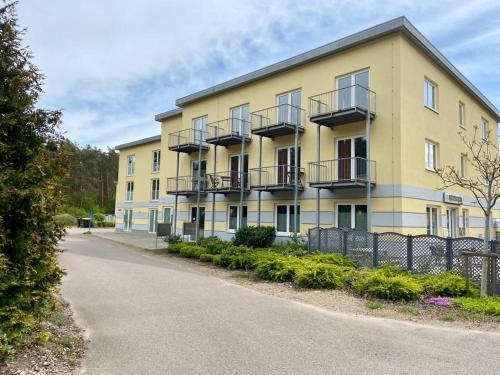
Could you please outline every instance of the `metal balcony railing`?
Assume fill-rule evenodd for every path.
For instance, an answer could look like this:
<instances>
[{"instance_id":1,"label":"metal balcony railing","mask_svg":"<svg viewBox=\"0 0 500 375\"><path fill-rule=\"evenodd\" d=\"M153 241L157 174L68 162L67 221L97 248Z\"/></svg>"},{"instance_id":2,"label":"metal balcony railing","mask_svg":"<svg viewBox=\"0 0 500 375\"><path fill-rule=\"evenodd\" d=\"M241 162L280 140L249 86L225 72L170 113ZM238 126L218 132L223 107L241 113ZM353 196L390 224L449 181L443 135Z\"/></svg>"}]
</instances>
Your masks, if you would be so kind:
<instances>
[{"instance_id":1,"label":"metal balcony railing","mask_svg":"<svg viewBox=\"0 0 500 375\"><path fill-rule=\"evenodd\" d=\"M190 152L196 151L200 146L204 150L208 149L208 143L206 142L207 134L207 129L198 129L188 128L190 129L185 129L168 134L168 148L173 151Z\"/></svg>"},{"instance_id":2,"label":"metal balcony railing","mask_svg":"<svg viewBox=\"0 0 500 375\"><path fill-rule=\"evenodd\" d=\"M314 120L320 119L326 116L336 116L339 123L351 122L348 115L355 111L359 112L359 116L354 116L351 121L359 121L369 108L370 114L374 117L376 110L376 94L369 89L360 85L354 85L312 96L309 99L309 115L312 122L318 122Z\"/></svg>"},{"instance_id":3,"label":"metal balcony railing","mask_svg":"<svg viewBox=\"0 0 500 375\"><path fill-rule=\"evenodd\" d=\"M298 131L303 132L306 119L305 112L303 109L289 104L283 104L256 111L251 113L252 133L259 135L270 136L277 136L291 134L295 133L295 127L298 126Z\"/></svg>"},{"instance_id":4,"label":"metal balcony railing","mask_svg":"<svg viewBox=\"0 0 500 375\"><path fill-rule=\"evenodd\" d=\"M249 172L227 171L223 171L225 172L207 173L205 177L206 179L206 191L213 192L240 192L243 183L243 189L248 191L250 187L249 180Z\"/></svg>"},{"instance_id":5,"label":"metal balcony railing","mask_svg":"<svg viewBox=\"0 0 500 375\"><path fill-rule=\"evenodd\" d=\"M190 175L188 176L171 177L167 178L167 194L189 195L193 195L197 194L199 185L200 191L204 192L206 188L206 176L199 177ZM178 188L177 185L177 180L178 182Z\"/></svg>"},{"instance_id":6,"label":"metal balcony railing","mask_svg":"<svg viewBox=\"0 0 500 375\"><path fill-rule=\"evenodd\" d=\"M289 165L279 165L275 166L270 166L259 168L254 168L250 169L250 187L259 190L266 190L270 191L275 190L293 190L295 185L295 173L298 173L298 183L297 185L299 189L303 189L304 168L296 167Z\"/></svg>"},{"instance_id":7,"label":"metal balcony railing","mask_svg":"<svg viewBox=\"0 0 500 375\"><path fill-rule=\"evenodd\" d=\"M368 160L360 157L353 157L351 158L344 158L308 163L309 182L311 186L336 186L340 185L353 186L366 185L368 181L368 166L370 166L370 183L375 185L376 179L376 162L372 160Z\"/></svg>"},{"instance_id":8,"label":"metal balcony railing","mask_svg":"<svg viewBox=\"0 0 500 375\"><path fill-rule=\"evenodd\" d=\"M244 137L246 143L251 142L250 131L251 126L249 121L237 118L230 118L210 123L207 126L207 131L206 142L226 146L241 143L242 137Z\"/></svg>"}]
</instances>

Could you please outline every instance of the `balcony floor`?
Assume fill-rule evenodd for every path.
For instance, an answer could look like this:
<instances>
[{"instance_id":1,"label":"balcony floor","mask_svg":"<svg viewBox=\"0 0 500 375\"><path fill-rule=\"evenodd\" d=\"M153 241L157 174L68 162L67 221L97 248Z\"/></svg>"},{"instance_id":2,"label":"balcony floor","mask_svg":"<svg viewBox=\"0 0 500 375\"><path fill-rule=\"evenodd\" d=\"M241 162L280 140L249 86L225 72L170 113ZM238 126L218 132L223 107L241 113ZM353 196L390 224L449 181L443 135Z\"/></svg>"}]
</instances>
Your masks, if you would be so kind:
<instances>
[{"instance_id":1,"label":"balcony floor","mask_svg":"<svg viewBox=\"0 0 500 375\"><path fill-rule=\"evenodd\" d=\"M309 182L310 187L315 188L327 189L332 190L343 189L366 188L368 182L359 180L345 180L343 181L329 181ZM370 187L374 187L376 184L372 182Z\"/></svg>"},{"instance_id":2,"label":"balcony floor","mask_svg":"<svg viewBox=\"0 0 500 375\"><path fill-rule=\"evenodd\" d=\"M310 117L310 121L319 125L330 127L346 124L358 122L366 120L366 109L358 107L349 108L349 109L333 112L324 113ZM371 112L370 117L373 120L375 117L375 113Z\"/></svg>"},{"instance_id":3,"label":"balcony floor","mask_svg":"<svg viewBox=\"0 0 500 375\"><path fill-rule=\"evenodd\" d=\"M223 187L221 188L206 188L204 191L207 193L226 194L237 194L241 192L242 191L238 188L234 187ZM244 188L244 193L249 193L251 189L247 188Z\"/></svg>"},{"instance_id":4,"label":"balcony floor","mask_svg":"<svg viewBox=\"0 0 500 375\"><path fill-rule=\"evenodd\" d=\"M185 143L187 144L183 144L174 146L169 146L169 150L172 151L184 153L191 153L199 151L200 147L198 144L192 143ZM200 150L204 151L208 150L209 147L206 145L202 145Z\"/></svg>"},{"instance_id":5,"label":"balcony floor","mask_svg":"<svg viewBox=\"0 0 500 375\"><path fill-rule=\"evenodd\" d=\"M270 125L252 129L252 133L256 135L271 138L273 138L281 136L290 135L295 133L295 125L287 122L281 122L281 123ZM304 132L304 128L301 126L299 126L298 130L299 134Z\"/></svg>"},{"instance_id":6,"label":"balcony floor","mask_svg":"<svg viewBox=\"0 0 500 375\"><path fill-rule=\"evenodd\" d=\"M167 195L175 195L184 196L188 197L197 196L198 192L197 191L189 190L181 190L177 191L166 191ZM199 193L202 195L206 195L206 191L203 191Z\"/></svg>"},{"instance_id":7,"label":"balcony floor","mask_svg":"<svg viewBox=\"0 0 500 375\"><path fill-rule=\"evenodd\" d=\"M241 144L242 140L242 137L238 135L229 134L223 136L208 138L207 137L206 142L212 144L227 147L232 145ZM250 137L245 137L245 143L248 144L252 141Z\"/></svg>"},{"instance_id":8,"label":"balcony floor","mask_svg":"<svg viewBox=\"0 0 500 375\"><path fill-rule=\"evenodd\" d=\"M251 187L252 190L260 191L273 192L290 191L294 191L294 185L273 184L273 185L252 186ZM304 189L303 185L299 185L298 188L299 191L303 191Z\"/></svg>"}]
</instances>

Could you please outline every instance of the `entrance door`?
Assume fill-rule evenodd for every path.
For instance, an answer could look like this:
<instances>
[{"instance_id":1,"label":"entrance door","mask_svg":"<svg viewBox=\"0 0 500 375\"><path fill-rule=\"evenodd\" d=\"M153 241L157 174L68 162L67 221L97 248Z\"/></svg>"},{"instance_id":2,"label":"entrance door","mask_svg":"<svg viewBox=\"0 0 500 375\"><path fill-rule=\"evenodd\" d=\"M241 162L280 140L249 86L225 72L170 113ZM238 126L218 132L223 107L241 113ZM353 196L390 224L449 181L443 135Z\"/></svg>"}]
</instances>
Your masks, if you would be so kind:
<instances>
[{"instance_id":1,"label":"entrance door","mask_svg":"<svg viewBox=\"0 0 500 375\"><path fill-rule=\"evenodd\" d=\"M173 216L172 214L173 210L172 207L164 207L163 216L163 223L166 224L172 224L172 220Z\"/></svg>"},{"instance_id":2,"label":"entrance door","mask_svg":"<svg viewBox=\"0 0 500 375\"><path fill-rule=\"evenodd\" d=\"M205 207L200 207L200 213L201 213L199 222L199 226L200 230L203 230L204 229L205 219ZM197 212L197 207L195 206L191 208L191 222L195 223L196 222Z\"/></svg>"},{"instance_id":3,"label":"entrance door","mask_svg":"<svg viewBox=\"0 0 500 375\"><path fill-rule=\"evenodd\" d=\"M205 179L206 173L206 160L202 160L201 163L201 172L199 167L198 166L198 161L193 161L192 164L192 185L193 191L198 189L198 181L201 185L200 187L201 189L205 188L203 183Z\"/></svg>"},{"instance_id":4,"label":"entrance door","mask_svg":"<svg viewBox=\"0 0 500 375\"><path fill-rule=\"evenodd\" d=\"M457 237L457 232L458 216L458 212L457 208L448 208L447 211L447 222L448 236L453 238Z\"/></svg>"},{"instance_id":5,"label":"entrance door","mask_svg":"<svg viewBox=\"0 0 500 375\"><path fill-rule=\"evenodd\" d=\"M245 154L244 157L243 170L241 170L241 162L240 164L241 155L236 155L230 156L230 167L231 187L236 188L240 188L241 176L243 179L244 187L247 187L248 183L248 154Z\"/></svg>"},{"instance_id":6,"label":"entrance door","mask_svg":"<svg viewBox=\"0 0 500 375\"><path fill-rule=\"evenodd\" d=\"M124 213L124 231L131 231L132 225L132 210L125 210Z\"/></svg>"}]
</instances>

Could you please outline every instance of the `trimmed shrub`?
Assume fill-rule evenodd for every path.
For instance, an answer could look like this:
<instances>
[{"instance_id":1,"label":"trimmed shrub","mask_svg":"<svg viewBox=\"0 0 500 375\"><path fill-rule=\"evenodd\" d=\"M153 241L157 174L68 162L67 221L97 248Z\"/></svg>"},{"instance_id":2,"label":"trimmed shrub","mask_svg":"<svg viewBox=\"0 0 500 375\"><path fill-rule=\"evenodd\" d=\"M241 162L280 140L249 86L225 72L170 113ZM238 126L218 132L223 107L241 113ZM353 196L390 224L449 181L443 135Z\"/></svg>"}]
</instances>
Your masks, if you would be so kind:
<instances>
[{"instance_id":1,"label":"trimmed shrub","mask_svg":"<svg viewBox=\"0 0 500 375\"><path fill-rule=\"evenodd\" d=\"M214 255L212 254L204 253L199 256L200 261L205 262L212 263L213 261Z\"/></svg>"},{"instance_id":2,"label":"trimmed shrub","mask_svg":"<svg viewBox=\"0 0 500 375\"><path fill-rule=\"evenodd\" d=\"M356 268L356 263L355 261L344 256L340 254L314 254L303 258L317 263L331 264L338 266L352 268L352 269Z\"/></svg>"},{"instance_id":3,"label":"trimmed shrub","mask_svg":"<svg viewBox=\"0 0 500 375\"><path fill-rule=\"evenodd\" d=\"M500 297L485 297L481 298L467 297L458 297L453 299L454 303L461 309L465 311L486 314L496 316L500 316Z\"/></svg>"},{"instance_id":4,"label":"trimmed shrub","mask_svg":"<svg viewBox=\"0 0 500 375\"><path fill-rule=\"evenodd\" d=\"M346 274L352 270L353 268L341 267L331 264L324 263L316 264L307 262L304 266L296 269L294 281L297 286L305 288L326 289L335 289L344 287L347 280Z\"/></svg>"},{"instance_id":5,"label":"trimmed shrub","mask_svg":"<svg viewBox=\"0 0 500 375\"><path fill-rule=\"evenodd\" d=\"M183 243L172 243L174 244L169 244L169 246L167 248L167 252L173 254L179 254L181 249L182 248L186 245Z\"/></svg>"},{"instance_id":6,"label":"trimmed shrub","mask_svg":"<svg viewBox=\"0 0 500 375\"><path fill-rule=\"evenodd\" d=\"M430 295L439 296L456 297L465 296L467 293L465 278L463 276L449 272L444 272L440 274L429 276L421 276L416 279L424 289L424 293ZM471 283L470 287L471 293L477 293L478 290L476 286Z\"/></svg>"},{"instance_id":7,"label":"trimmed shrub","mask_svg":"<svg viewBox=\"0 0 500 375\"><path fill-rule=\"evenodd\" d=\"M213 258L212 263L216 266L222 267L221 260L221 256L219 253L218 255L214 255Z\"/></svg>"},{"instance_id":8,"label":"trimmed shrub","mask_svg":"<svg viewBox=\"0 0 500 375\"><path fill-rule=\"evenodd\" d=\"M252 226L247 226L237 230L234 237L233 242L236 245L242 245L254 248L264 248L272 246L273 243L276 237L276 230L274 227L262 226L258 227Z\"/></svg>"},{"instance_id":9,"label":"trimmed shrub","mask_svg":"<svg viewBox=\"0 0 500 375\"><path fill-rule=\"evenodd\" d=\"M176 244L182 242L182 236L178 234L170 234L164 237L164 241L169 244Z\"/></svg>"},{"instance_id":10,"label":"trimmed shrub","mask_svg":"<svg viewBox=\"0 0 500 375\"><path fill-rule=\"evenodd\" d=\"M387 269L385 270L379 270L371 271L365 270L360 272L354 277L353 286L356 292L360 294L372 297L397 301L398 300L404 300L408 301L417 299L423 294L423 288L411 275L402 274L390 275Z\"/></svg>"},{"instance_id":11,"label":"trimmed shrub","mask_svg":"<svg viewBox=\"0 0 500 375\"><path fill-rule=\"evenodd\" d=\"M217 237L208 237L199 241L199 245L207 249L206 253L214 255L219 254L228 247L233 245L232 242L228 241L224 241Z\"/></svg>"},{"instance_id":12,"label":"trimmed shrub","mask_svg":"<svg viewBox=\"0 0 500 375\"><path fill-rule=\"evenodd\" d=\"M296 257L288 256L281 256L270 256L263 259L259 259L256 263L256 272L259 278L266 280L279 282L292 281L295 275L296 270L301 266L301 260Z\"/></svg>"},{"instance_id":13,"label":"trimmed shrub","mask_svg":"<svg viewBox=\"0 0 500 375\"><path fill-rule=\"evenodd\" d=\"M201 254L205 254L206 253L206 249L200 246L193 244L183 244L185 245L180 248L180 256L188 258L192 258L199 259Z\"/></svg>"},{"instance_id":14,"label":"trimmed shrub","mask_svg":"<svg viewBox=\"0 0 500 375\"><path fill-rule=\"evenodd\" d=\"M60 214L54 216L54 221L58 224L65 227L72 227L77 225L77 219L74 217L68 214Z\"/></svg>"}]
</instances>

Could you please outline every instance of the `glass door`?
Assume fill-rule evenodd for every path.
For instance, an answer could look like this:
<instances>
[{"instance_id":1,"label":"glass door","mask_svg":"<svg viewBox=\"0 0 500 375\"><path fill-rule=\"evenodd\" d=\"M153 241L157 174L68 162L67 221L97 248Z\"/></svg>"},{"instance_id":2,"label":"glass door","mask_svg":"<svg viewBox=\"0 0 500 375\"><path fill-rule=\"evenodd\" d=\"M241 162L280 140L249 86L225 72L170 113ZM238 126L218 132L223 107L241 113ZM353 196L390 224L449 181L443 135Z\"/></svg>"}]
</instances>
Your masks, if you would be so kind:
<instances>
[{"instance_id":1,"label":"glass door","mask_svg":"<svg viewBox=\"0 0 500 375\"><path fill-rule=\"evenodd\" d=\"M204 143L206 139L207 129L208 118L207 116L203 116L195 119L193 119L193 131L194 133L193 137L194 141L195 144L199 144L200 140L203 144Z\"/></svg>"},{"instance_id":2,"label":"glass door","mask_svg":"<svg viewBox=\"0 0 500 375\"><path fill-rule=\"evenodd\" d=\"M172 224L173 215L173 211L172 207L164 207L163 214L163 223L166 224Z\"/></svg>"},{"instance_id":3,"label":"glass door","mask_svg":"<svg viewBox=\"0 0 500 375\"><path fill-rule=\"evenodd\" d=\"M338 179L340 181L351 180L351 143L352 143L351 139L337 140L337 153L338 161L337 159Z\"/></svg>"},{"instance_id":4,"label":"glass door","mask_svg":"<svg viewBox=\"0 0 500 375\"><path fill-rule=\"evenodd\" d=\"M295 147L289 147L285 148L277 149L277 178L278 184L293 184L295 180ZM300 147L298 147L298 167L300 170L301 160L301 156Z\"/></svg>"},{"instance_id":5,"label":"glass door","mask_svg":"<svg viewBox=\"0 0 500 375\"><path fill-rule=\"evenodd\" d=\"M359 107L366 109L368 108L368 95L367 95L369 87L369 71L364 71L354 74L354 80L353 84L355 84L355 100L354 104Z\"/></svg>"},{"instance_id":6,"label":"glass door","mask_svg":"<svg viewBox=\"0 0 500 375\"><path fill-rule=\"evenodd\" d=\"M355 205L355 210L354 215L355 213L354 222L354 227L356 230L365 231L367 230L367 206L365 205Z\"/></svg>"},{"instance_id":7,"label":"glass door","mask_svg":"<svg viewBox=\"0 0 500 375\"><path fill-rule=\"evenodd\" d=\"M352 107L351 102L352 96L351 91L352 93L352 85L351 81L352 79L350 75L345 77L339 78L337 80L337 110L341 111Z\"/></svg>"},{"instance_id":8,"label":"glass door","mask_svg":"<svg viewBox=\"0 0 500 375\"><path fill-rule=\"evenodd\" d=\"M204 229L205 219L205 207L200 207L200 213L199 227L200 229ZM195 206L191 208L191 222L195 223L196 222L197 212L197 207Z\"/></svg>"},{"instance_id":9,"label":"glass door","mask_svg":"<svg viewBox=\"0 0 500 375\"><path fill-rule=\"evenodd\" d=\"M368 108L368 95L367 95L369 88L369 71L367 70L348 75L346 76L337 78L337 110L342 111L357 106L366 109Z\"/></svg>"},{"instance_id":10,"label":"glass door","mask_svg":"<svg viewBox=\"0 0 500 375\"><path fill-rule=\"evenodd\" d=\"M282 149L278 149L277 154L277 183L280 184L286 184L288 171L288 148L284 148Z\"/></svg>"},{"instance_id":11,"label":"glass door","mask_svg":"<svg viewBox=\"0 0 500 375\"><path fill-rule=\"evenodd\" d=\"M124 231L131 231L132 225L132 210L125 210L124 215Z\"/></svg>"},{"instance_id":12,"label":"glass door","mask_svg":"<svg viewBox=\"0 0 500 375\"><path fill-rule=\"evenodd\" d=\"M288 123L294 125L301 125L301 91L299 90L297 91L290 92L278 96L278 123Z\"/></svg>"},{"instance_id":13,"label":"glass door","mask_svg":"<svg viewBox=\"0 0 500 375\"><path fill-rule=\"evenodd\" d=\"M200 189L204 189L204 182L206 174L206 160L202 160L201 163L201 171L198 167L198 161L193 161L192 164L192 189L197 191L198 187L198 183L200 183Z\"/></svg>"},{"instance_id":14,"label":"glass door","mask_svg":"<svg viewBox=\"0 0 500 375\"><path fill-rule=\"evenodd\" d=\"M153 209L149 210L149 227L148 229L149 233L156 233L156 227L158 214L158 210L156 209Z\"/></svg>"},{"instance_id":15,"label":"glass door","mask_svg":"<svg viewBox=\"0 0 500 375\"><path fill-rule=\"evenodd\" d=\"M231 115L230 113L231 121L231 130L232 134L248 136L250 131L249 126L249 105L245 105L237 107L231 109Z\"/></svg>"}]
</instances>

